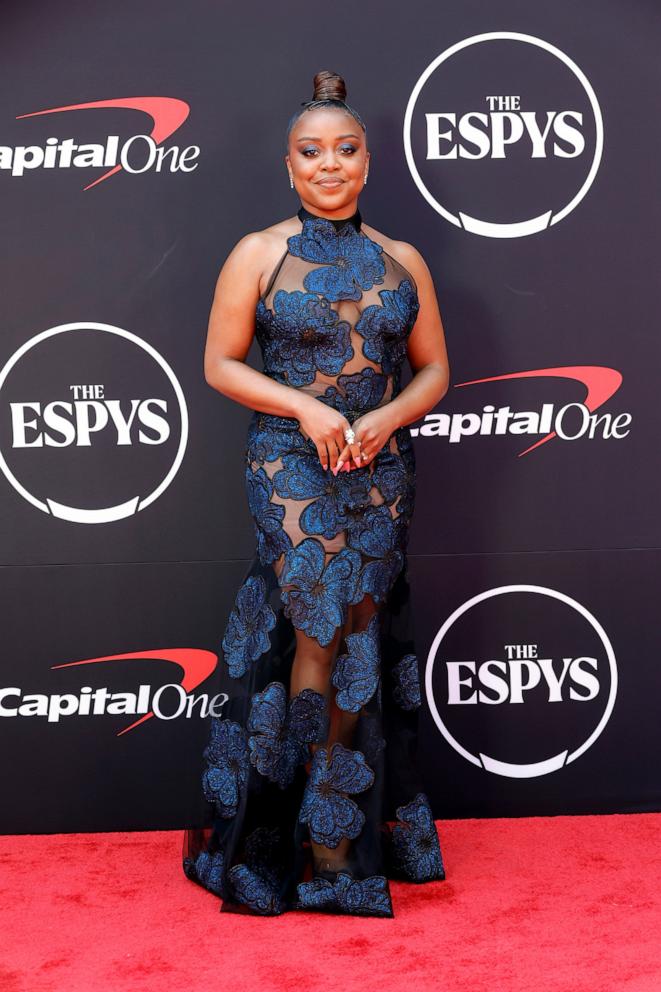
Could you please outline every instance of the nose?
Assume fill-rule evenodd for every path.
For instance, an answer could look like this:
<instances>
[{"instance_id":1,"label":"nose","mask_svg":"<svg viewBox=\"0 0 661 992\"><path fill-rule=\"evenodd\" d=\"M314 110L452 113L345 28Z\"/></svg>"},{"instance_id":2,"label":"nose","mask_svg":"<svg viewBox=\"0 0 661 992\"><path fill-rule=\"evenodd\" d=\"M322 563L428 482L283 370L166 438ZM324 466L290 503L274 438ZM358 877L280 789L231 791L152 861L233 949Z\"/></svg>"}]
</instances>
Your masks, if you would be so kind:
<instances>
[{"instance_id":1,"label":"nose","mask_svg":"<svg viewBox=\"0 0 661 992\"><path fill-rule=\"evenodd\" d=\"M336 157L334 151L329 149L322 159L321 166L324 169L329 169L334 171L340 167Z\"/></svg>"}]
</instances>

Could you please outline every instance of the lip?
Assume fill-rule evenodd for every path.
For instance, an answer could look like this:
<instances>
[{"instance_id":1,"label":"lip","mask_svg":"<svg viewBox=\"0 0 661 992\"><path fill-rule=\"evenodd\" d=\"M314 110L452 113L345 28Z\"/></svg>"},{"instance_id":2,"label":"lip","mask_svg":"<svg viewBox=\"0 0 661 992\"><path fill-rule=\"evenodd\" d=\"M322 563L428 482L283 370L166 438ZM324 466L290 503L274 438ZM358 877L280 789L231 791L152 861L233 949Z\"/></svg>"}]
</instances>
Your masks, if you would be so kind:
<instances>
[{"instance_id":1,"label":"lip","mask_svg":"<svg viewBox=\"0 0 661 992\"><path fill-rule=\"evenodd\" d=\"M320 185L333 188L342 184L343 180L332 178L334 179L325 179L318 181L317 185Z\"/></svg>"}]
</instances>

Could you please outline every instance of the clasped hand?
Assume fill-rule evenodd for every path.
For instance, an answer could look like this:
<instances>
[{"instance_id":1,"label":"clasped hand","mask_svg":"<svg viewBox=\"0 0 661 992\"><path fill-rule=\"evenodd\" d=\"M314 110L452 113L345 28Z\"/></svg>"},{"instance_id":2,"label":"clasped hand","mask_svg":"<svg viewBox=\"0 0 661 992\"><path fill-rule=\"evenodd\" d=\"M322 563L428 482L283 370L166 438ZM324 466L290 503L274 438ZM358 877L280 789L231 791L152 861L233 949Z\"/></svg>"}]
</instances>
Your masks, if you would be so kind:
<instances>
[{"instance_id":1,"label":"clasped hand","mask_svg":"<svg viewBox=\"0 0 661 992\"><path fill-rule=\"evenodd\" d=\"M302 429L312 440L317 449L322 467L326 469L330 468L335 475L340 471L349 471L367 465L387 442L398 425L394 421L389 403L360 415L351 425L343 414L331 407L317 400L312 400L313 405L298 417ZM350 427L354 430L354 440L351 444L346 441L344 430Z\"/></svg>"}]
</instances>

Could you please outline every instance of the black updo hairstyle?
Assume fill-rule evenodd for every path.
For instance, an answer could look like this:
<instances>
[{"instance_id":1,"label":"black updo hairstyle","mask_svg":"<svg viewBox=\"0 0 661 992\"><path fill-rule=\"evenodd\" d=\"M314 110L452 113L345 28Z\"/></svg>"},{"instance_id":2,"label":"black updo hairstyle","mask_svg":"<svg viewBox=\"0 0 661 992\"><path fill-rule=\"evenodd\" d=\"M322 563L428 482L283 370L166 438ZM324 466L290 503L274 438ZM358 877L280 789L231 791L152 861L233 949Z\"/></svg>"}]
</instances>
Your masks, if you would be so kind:
<instances>
[{"instance_id":1,"label":"black updo hairstyle","mask_svg":"<svg viewBox=\"0 0 661 992\"><path fill-rule=\"evenodd\" d=\"M337 107L351 114L360 126L366 135L367 131L366 126L355 109L346 104L345 99L347 92L345 81L338 73L323 69L314 76L313 85L313 99L301 103L302 109L295 112L289 120L286 133L286 142L288 146L290 132L298 120L306 111L320 107Z\"/></svg>"}]
</instances>

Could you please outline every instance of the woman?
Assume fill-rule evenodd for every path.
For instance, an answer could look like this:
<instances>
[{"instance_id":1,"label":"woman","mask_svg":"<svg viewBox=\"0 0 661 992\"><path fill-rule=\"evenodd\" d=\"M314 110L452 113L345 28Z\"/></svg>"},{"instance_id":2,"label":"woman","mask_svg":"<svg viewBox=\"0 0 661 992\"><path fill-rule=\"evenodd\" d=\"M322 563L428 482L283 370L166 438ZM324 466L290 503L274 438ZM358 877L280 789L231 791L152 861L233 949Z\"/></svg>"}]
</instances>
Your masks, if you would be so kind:
<instances>
[{"instance_id":1,"label":"woman","mask_svg":"<svg viewBox=\"0 0 661 992\"><path fill-rule=\"evenodd\" d=\"M205 379L212 387L255 411L247 434L246 485L258 550L239 590L222 639L221 678L229 698L221 718L213 717L201 784L208 811L204 824L185 831L183 865L186 876L222 898L221 910L267 915L298 909L393 917L388 878L422 882L446 877L430 805L419 780L415 754L420 693L406 570L406 550L415 492L415 461L408 425L434 407L448 390L448 363L441 319L429 269L413 246L393 241L363 223L357 202L370 168L365 125L345 101L345 82L336 73L322 72L315 77L314 97L289 122L285 163L301 204L296 216L241 238L227 259L216 283L205 356ZM263 354L263 373L244 364L255 332ZM403 390L399 379L406 356L415 375Z\"/></svg>"}]
</instances>

